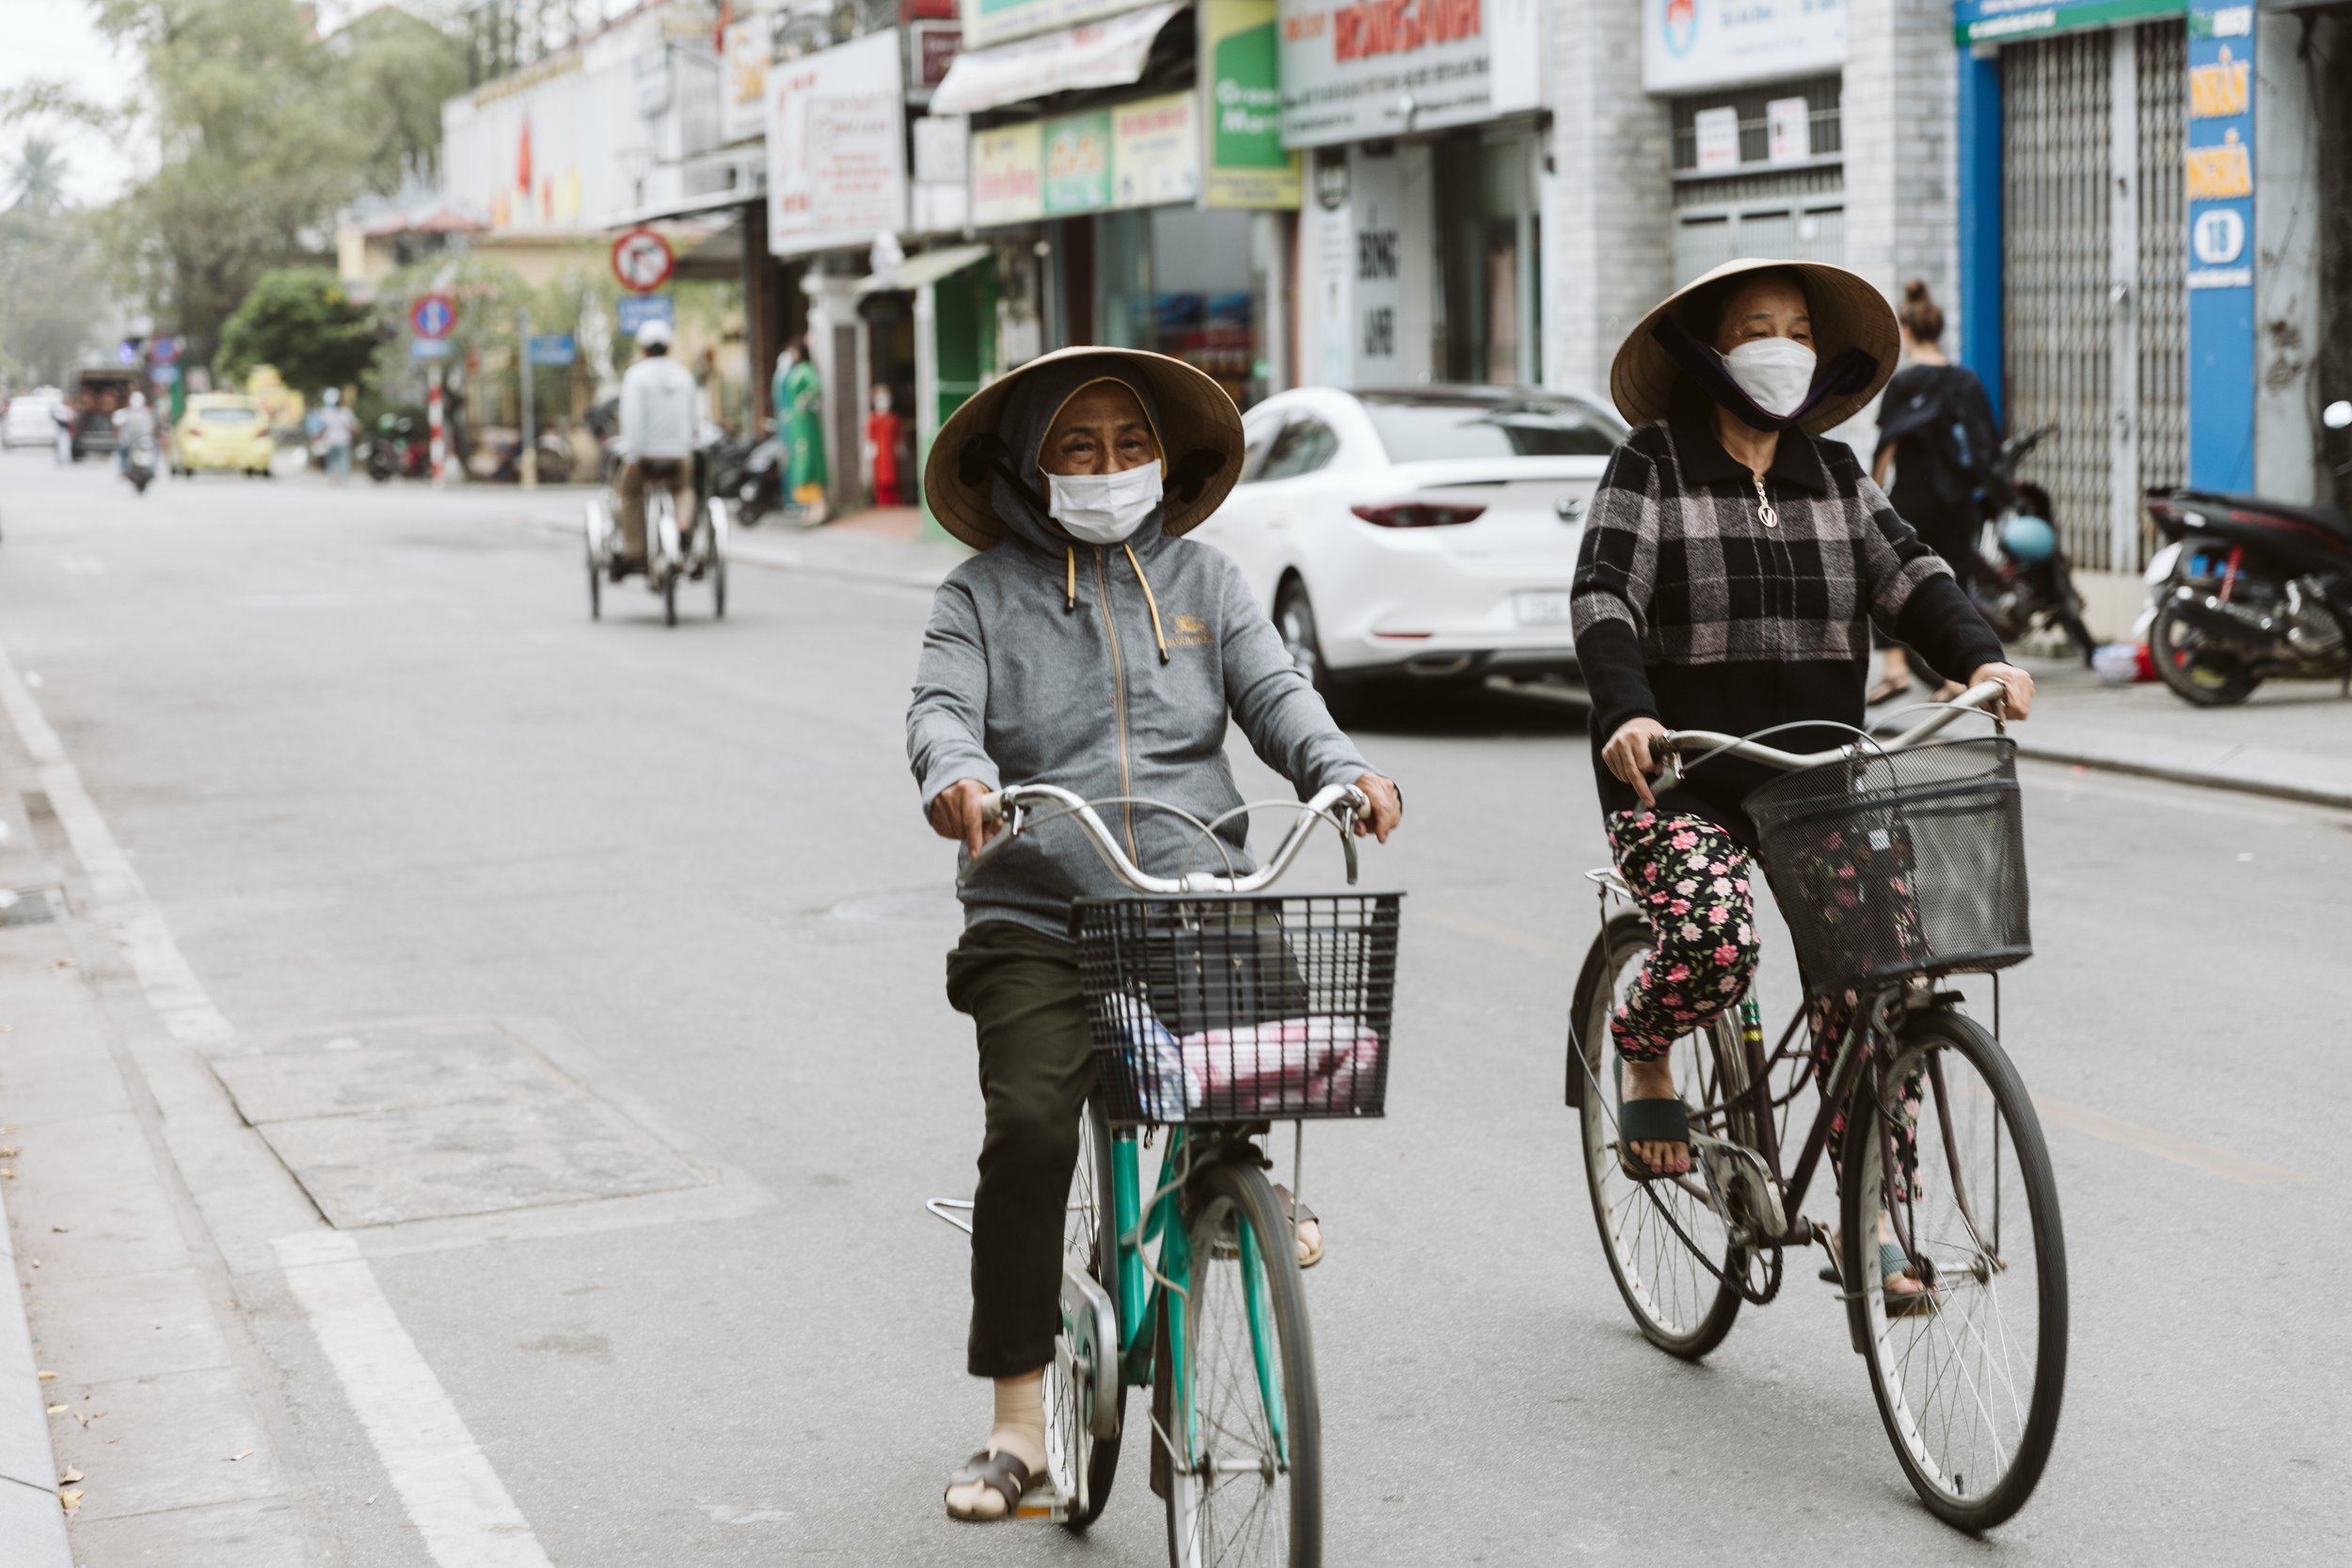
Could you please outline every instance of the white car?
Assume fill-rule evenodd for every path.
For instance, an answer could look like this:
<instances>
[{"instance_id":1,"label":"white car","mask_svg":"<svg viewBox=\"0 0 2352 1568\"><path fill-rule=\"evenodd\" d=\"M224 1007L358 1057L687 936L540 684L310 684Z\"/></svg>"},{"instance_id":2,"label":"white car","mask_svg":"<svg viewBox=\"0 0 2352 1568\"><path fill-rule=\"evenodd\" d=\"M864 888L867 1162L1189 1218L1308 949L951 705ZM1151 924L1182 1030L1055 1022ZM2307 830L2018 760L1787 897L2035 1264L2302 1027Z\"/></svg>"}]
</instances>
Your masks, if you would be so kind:
<instances>
[{"instance_id":1,"label":"white car","mask_svg":"<svg viewBox=\"0 0 2352 1568\"><path fill-rule=\"evenodd\" d=\"M1194 535L1229 552L1275 622L1296 662L1336 707L1364 683L1391 676L1439 680L1565 673L1576 669L1568 606L1585 505L1628 426L1601 404L1565 394L1500 388L1438 386L1391 391L1305 388L1271 396L1244 416L1248 456L1233 495Z\"/></svg>"},{"instance_id":2,"label":"white car","mask_svg":"<svg viewBox=\"0 0 2352 1568\"><path fill-rule=\"evenodd\" d=\"M4 422L0 422L0 445L9 448L24 446L50 447L56 443L56 430L52 411L62 397L55 388L39 388L17 394L8 402Z\"/></svg>"}]
</instances>

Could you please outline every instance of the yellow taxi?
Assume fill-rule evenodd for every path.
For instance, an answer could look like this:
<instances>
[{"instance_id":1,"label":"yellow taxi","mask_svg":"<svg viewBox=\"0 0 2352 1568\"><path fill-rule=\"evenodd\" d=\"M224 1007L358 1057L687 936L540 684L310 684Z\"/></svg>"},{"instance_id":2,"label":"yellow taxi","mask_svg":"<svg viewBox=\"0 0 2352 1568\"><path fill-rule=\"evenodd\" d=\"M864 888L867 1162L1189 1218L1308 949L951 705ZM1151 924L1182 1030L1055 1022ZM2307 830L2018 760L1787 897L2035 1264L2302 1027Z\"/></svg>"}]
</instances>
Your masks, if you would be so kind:
<instances>
[{"instance_id":1,"label":"yellow taxi","mask_svg":"<svg viewBox=\"0 0 2352 1568\"><path fill-rule=\"evenodd\" d=\"M191 395L171 436L170 463L175 474L189 474L207 469L267 475L275 450L268 417L260 399L240 394L216 392Z\"/></svg>"}]
</instances>

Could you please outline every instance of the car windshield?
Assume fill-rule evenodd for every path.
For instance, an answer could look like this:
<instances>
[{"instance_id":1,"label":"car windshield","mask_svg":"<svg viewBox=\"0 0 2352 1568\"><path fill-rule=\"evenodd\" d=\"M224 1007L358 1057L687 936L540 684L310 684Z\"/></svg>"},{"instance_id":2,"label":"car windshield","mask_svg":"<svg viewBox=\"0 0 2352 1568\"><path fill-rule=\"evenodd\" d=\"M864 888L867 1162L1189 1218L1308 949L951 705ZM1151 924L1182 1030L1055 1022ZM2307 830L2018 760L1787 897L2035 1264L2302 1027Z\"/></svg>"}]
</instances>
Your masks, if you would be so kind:
<instances>
[{"instance_id":1,"label":"car windshield","mask_svg":"<svg viewBox=\"0 0 2352 1568\"><path fill-rule=\"evenodd\" d=\"M1628 428L1612 414L1589 403L1563 397L1455 398L1366 394L1360 401L1391 461L1399 463L1487 457L1606 456L1613 451Z\"/></svg>"},{"instance_id":2,"label":"car windshield","mask_svg":"<svg viewBox=\"0 0 2352 1568\"><path fill-rule=\"evenodd\" d=\"M255 422L259 417L257 410L236 407L212 407L199 410L198 417L202 422L216 424L247 424Z\"/></svg>"}]
</instances>

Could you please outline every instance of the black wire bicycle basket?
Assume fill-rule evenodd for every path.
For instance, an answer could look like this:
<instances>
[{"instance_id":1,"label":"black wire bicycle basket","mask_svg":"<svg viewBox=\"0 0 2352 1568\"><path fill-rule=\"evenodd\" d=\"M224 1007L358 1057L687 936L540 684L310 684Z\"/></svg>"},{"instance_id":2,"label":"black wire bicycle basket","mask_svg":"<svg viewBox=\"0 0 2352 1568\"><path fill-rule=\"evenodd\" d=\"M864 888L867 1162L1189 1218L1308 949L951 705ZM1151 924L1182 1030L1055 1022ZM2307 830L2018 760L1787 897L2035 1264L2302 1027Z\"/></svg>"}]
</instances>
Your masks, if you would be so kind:
<instances>
[{"instance_id":1,"label":"black wire bicycle basket","mask_svg":"<svg viewBox=\"0 0 2352 1568\"><path fill-rule=\"evenodd\" d=\"M1998 736L1912 747L1789 772L1746 797L1772 889L1789 929L1808 988L1817 993L1880 986L1910 975L1989 972L2011 966L2031 955L2021 802L2012 740Z\"/></svg>"},{"instance_id":2,"label":"black wire bicycle basket","mask_svg":"<svg viewBox=\"0 0 2352 1568\"><path fill-rule=\"evenodd\" d=\"M1106 1115L1114 1124L1209 1123L1378 1117L1384 1113L1402 895L1392 893L1295 895L1149 897L1079 900L1071 916Z\"/></svg>"}]
</instances>

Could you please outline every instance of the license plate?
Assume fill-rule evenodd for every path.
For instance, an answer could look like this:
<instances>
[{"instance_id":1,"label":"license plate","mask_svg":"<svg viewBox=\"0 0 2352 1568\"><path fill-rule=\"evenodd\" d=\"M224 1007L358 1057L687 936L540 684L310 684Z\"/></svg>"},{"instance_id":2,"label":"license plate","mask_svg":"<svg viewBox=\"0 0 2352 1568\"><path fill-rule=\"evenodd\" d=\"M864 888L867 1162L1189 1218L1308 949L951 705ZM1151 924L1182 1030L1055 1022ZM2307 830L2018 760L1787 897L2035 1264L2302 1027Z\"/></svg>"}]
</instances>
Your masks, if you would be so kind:
<instances>
[{"instance_id":1,"label":"license plate","mask_svg":"<svg viewBox=\"0 0 2352 1568\"><path fill-rule=\"evenodd\" d=\"M1522 592L1515 596L1518 622L1523 626L1549 626L1568 624L1572 615L1571 594L1565 591Z\"/></svg>"}]
</instances>

